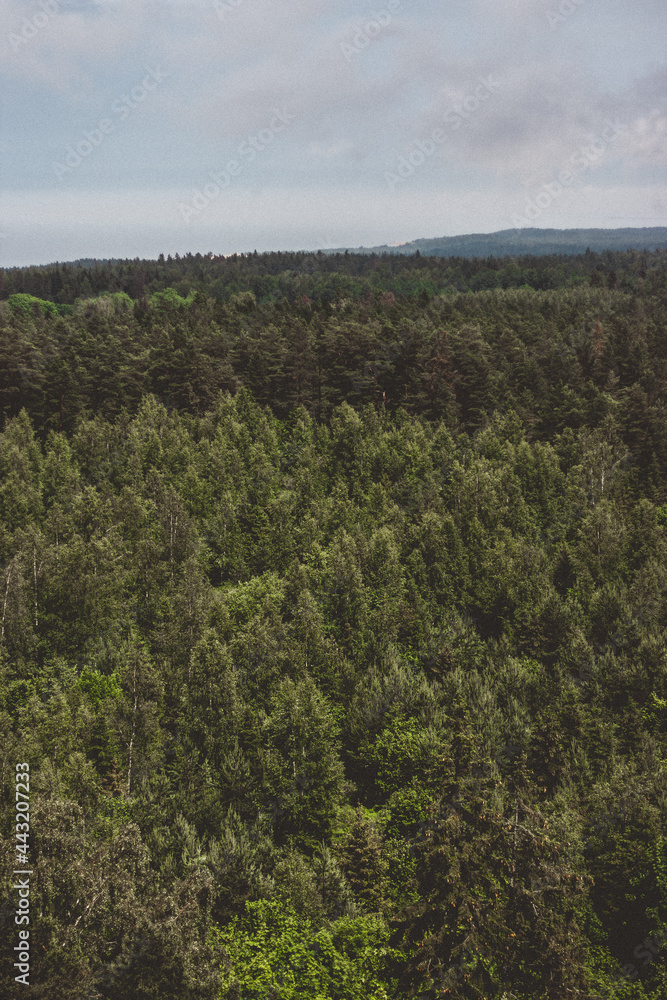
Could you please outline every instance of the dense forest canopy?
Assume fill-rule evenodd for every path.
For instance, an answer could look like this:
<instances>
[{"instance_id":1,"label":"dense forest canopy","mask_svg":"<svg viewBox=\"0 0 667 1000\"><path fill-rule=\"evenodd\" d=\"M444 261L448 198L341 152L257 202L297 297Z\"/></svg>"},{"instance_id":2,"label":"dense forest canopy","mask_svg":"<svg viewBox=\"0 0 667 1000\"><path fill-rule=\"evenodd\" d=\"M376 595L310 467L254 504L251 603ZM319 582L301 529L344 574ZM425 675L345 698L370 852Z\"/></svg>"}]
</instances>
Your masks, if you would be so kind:
<instances>
[{"instance_id":1,"label":"dense forest canopy","mask_svg":"<svg viewBox=\"0 0 667 1000\"><path fill-rule=\"evenodd\" d=\"M421 255L419 250L408 257L386 254L276 252L222 257L211 253L143 260L84 261L35 267L0 269L0 301L18 293L32 295L63 306L106 293L122 292L137 300L172 287L183 297L198 290L220 302L227 302L235 293L251 291L260 303L285 301L292 306L305 294L316 308L338 303L343 298L375 297L389 292L398 296L451 294L455 292L524 287L546 290L581 284L602 284L632 290L650 274L654 278L663 273L667 258L666 249L592 252L571 256L560 254L521 256L440 257Z\"/></svg>"},{"instance_id":2,"label":"dense forest canopy","mask_svg":"<svg viewBox=\"0 0 667 1000\"><path fill-rule=\"evenodd\" d=\"M14 867L14 766L30 764L31 996L90 1000L244 1000L436 998L527 1000L613 997L662 1000L667 992L667 253L630 253L490 260L279 254L85 263L3 271L0 295L0 712L3 770L2 854L6 874ZM3 996L22 995L11 973L15 903L9 874L3 883Z\"/></svg>"}]
</instances>

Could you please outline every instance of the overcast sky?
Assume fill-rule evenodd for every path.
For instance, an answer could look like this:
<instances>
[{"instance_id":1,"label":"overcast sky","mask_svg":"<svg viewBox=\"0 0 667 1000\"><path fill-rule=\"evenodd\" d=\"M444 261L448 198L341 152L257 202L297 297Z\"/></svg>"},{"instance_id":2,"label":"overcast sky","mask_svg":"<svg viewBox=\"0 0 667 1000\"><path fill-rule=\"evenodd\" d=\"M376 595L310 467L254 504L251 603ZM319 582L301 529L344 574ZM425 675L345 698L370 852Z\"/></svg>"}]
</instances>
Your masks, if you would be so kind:
<instances>
[{"instance_id":1,"label":"overcast sky","mask_svg":"<svg viewBox=\"0 0 667 1000\"><path fill-rule=\"evenodd\" d=\"M156 257L159 253L216 252L368 245L529 225L541 228L667 226L667 4L661 0L227 0L0 0L0 182L0 263L6 266L90 257Z\"/></svg>"}]
</instances>

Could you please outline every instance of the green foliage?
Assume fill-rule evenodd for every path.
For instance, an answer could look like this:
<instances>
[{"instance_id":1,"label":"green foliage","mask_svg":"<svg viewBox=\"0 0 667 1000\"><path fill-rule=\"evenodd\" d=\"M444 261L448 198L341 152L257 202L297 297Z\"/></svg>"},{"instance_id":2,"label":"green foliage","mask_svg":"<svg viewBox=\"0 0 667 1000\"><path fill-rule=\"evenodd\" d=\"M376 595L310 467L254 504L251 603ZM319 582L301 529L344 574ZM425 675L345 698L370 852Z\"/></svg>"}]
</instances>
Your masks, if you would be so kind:
<instances>
[{"instance_id":1,"label":"green foliage","mask_svg":"<svg viewBox=\"0 0 667 1000\"><path fill-rule=\"evenodd\" d=\"M365 816L362 807L357 807L353 824L339 850L343 871L356 900L368 911L380 911L384 896L385 867L380 840L372 824Z\"/></svg>"},{"instance_id":2,"label":"green foliage","mask_svg":"<svg viewBox=\"0 0 667 1000\"><path fill-rule=\"evenodd\" d=\"M92 703L96 707L105 700L111 698L120 698L122 689L116 676L109 677L86 665L80 674L78 682L81 689L87 693Z\"/></svg>"},{"instance_id":3,"label":"green foliage","mask_svg":"<svg viewBox=\"0 0 667 1000\"><path fill-rule=\"evenodd\" d=\"M196 294L193 290L187 297L180 296L174 288L168 287L163 290L156 292L150 297L149 302L150 306L155 309L169 310L174 309L182 309L190 306L194 299Z\"/></svg>"},{"instance_id":4,"label":"green foliage","mask_svg":"<svg viewBox=\"0 0 667 1000\"><path fill-rule=\"evenodd\" d=\"M12 313L19 316L28 317L36 313L40 313L45 316L53 317L58 315L59 311L53 303L25 293L16 293L9 296L8 301L9 307Z\"/></svg>"},{"instance_id":5,"label":"green foliage","mask_svg":"<svg viewBox=\"0 0 667 1000\"><path fill-rule=\"evenodd\" d=\"M268 715L263 724L261 756L268 807L275 819L274 828L277 837L294 836L303 843L315 843L329 836L336 809L342 800L344 774L338 751L338 726L326 701L310 678L296 682L287 677L276 689Z\"/></svg>"},{"instance_id":6,"label":"green foliage","mask_svg":"<svg viewBox=\"0 0 667 1000\"><path fill-rule=\"evenodd\" d=\"M369 738L360 745L359 756L367 769L371 772L376 787L385 798L400 790L410 783L412 779L423 774L437 753L439 745L434 733L419 726L415 719L398 719L374 738Z\"/></svg>"},{"instance_id":7,"label":"green foliage","mask_svg":"<svg viewBox=\"0 0 667 1000\"><path fill-rule=\"evenodd\" d=\"M62 266L4 272L0 341L0 736L3 780L0 847L9 871L14 859L14 764L29 762L36 913L34 996L192 998L255 996L437 997L537 1000L609 993L659 1000L665 995L667 764L667 487L664 253L482 261L281 254Z\"/></svg>"},{"instance_id":8,"label":"green foliage","mask_svg":"<svg viewBox=\"0 0 667 1000\"><path fill-rule=\"evenodd\" d=\"M393 951L387 947L388 931L383 922L374 917L342 918L334 923L330 931L314 929L307 918L297 916L293 910L278 902L259 901L246 904L243 916L232 921L228 927L216 933L215 940L225 949L222 1000L248 1000L252 997L274 997L283 1000L344 998L348 1000L388 1000L387 966Z\"/></svg>"}]
</instances>

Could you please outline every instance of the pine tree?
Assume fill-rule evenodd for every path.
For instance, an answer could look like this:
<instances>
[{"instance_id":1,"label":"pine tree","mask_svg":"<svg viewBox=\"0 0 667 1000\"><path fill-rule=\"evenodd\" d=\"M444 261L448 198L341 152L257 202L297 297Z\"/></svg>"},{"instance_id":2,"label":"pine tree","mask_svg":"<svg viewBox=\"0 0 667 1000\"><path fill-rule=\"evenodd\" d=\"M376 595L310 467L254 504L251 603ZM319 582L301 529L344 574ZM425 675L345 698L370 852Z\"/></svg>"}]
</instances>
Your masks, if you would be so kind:
<instances>
[{"instance_id":1,"label":"pine tree","mask_svg":"<svg viewBox=\"0 0 667 1000\"><path fill-rule=\"evenodd\" d=\"M367 911L380 910L384 899L386 868L382 855L381 842L374 828L365 815L362 806L357 806L353 824L340 850L341 865L347 882L354 896Z\"/></svg>"}]
</instances>

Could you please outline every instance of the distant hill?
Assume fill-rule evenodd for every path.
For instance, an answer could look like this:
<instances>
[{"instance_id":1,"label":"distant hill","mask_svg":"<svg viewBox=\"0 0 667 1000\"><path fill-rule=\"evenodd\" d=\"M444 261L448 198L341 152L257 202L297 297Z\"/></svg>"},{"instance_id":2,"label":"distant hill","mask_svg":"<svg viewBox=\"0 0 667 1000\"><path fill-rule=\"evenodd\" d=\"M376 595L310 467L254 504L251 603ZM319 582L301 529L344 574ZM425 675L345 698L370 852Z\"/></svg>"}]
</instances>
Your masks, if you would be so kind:
<instances>
[{"instance_id":1,"label":"distant hill","mask_svg":"<svg viewBox=\"0 0 667 1000\"><path fill-rule=\"evenodd\" d=\"M632 249L645 250L667 249L667 227L594 229L540 229L534 228L510 229L488 234L472 234L410 241L405 243L366 247L327 249L325 253L339 253L343 252L410 255L418 251L423 255L445 257L490 257L560 254L574 255L583 253L588 249L595 252Z\"/></svg>"}]
</instances>

